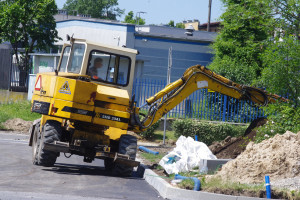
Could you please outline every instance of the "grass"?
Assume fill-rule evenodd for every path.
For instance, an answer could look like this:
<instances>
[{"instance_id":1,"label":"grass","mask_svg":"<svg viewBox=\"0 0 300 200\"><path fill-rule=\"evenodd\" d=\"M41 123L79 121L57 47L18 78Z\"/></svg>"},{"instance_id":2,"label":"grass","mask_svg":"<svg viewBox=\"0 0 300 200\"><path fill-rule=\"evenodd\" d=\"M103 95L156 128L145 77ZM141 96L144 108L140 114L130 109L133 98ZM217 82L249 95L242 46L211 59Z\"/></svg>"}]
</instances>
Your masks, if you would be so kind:
<instances>
[{"instance_id":1,"label":"grass","mask_svg":"<svg viewBox=\"0 0 300 200\"><path fill-rule=\"evenodd\" d=\"M164 131L159 130L155 130L153 138L154 141L163 141L163 137ZM172 140L175 141L179 138L175 137L174 133L176 132L172 131L166 131L166 138L164 139L168 140Z\"/></svg>"},{"instance_id":2,"label":"grass","mask_svg":"<svg viewBox=\"0 0 300 200\"><path fill-rule=\"evenodd\" d=\"M248 190L257 192L263 190L265 190L264 184L246 184L231 182L223 182L221 179L217 178L213 178L208 180L203 176L201 181L203 190L207 189L211 189L215 188L222 189L229 189L233 190L238 191Z\"/></svg>"},{"instance_id":3,"label":"grass","mask_svg":"<svg viewBox=\"0 0 300 200\"><path fill-rule=\"evenodd\" d=\"M153 163L157 163L165 156L164 154L160 154L156 155L143 152L142 151L141 155L143 158Z\"/></svg>"},{"instance_id":4,"label":"grass","mask_svg":"<svg viewBox=\"0 0 300 200\"><path fill-rule=\"evenodd\" d=\"M0 104L0 124L6 121L10 119L16 118L20 118L26 121L32 121L41 117L41 115L37 113L32 113L30 109L30 101L22 100L24 101L20 101L12 103ZM4 126L0 125L0 128L4 128L2 127Z\"/></svg>"}]
</instances>

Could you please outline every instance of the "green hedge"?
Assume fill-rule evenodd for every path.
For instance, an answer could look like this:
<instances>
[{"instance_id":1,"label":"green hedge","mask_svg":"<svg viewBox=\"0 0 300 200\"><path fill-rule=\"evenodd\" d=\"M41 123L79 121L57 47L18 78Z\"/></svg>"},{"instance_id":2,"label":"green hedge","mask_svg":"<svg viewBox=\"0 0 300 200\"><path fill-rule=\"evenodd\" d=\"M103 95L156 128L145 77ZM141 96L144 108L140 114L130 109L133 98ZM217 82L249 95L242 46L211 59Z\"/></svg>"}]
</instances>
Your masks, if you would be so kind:
<instances>
[{"instance_id":1,"label":"green hedge","mask_svg":"<svg viewBox=\"0 0 300 200\"><path fill-rule=\"evenodd\" d=\"M146 130L140 133L139 134L143 137L147 139L153 139L155 130L159 127L159 124L161 120L159 120L151 126Z\"/></svg>"},{"instance_id":2,"label":"green hedge","mask_svg":"<svg viewBox=\"0 0 300 200\"><path fill-rule=\"evenodd\" d=\"M228 136L236 137L241 136L243 136L247 127L248 126L243 126L227 124L224 123L218 124L213 123L209 122L197 121L189 119L178 119L173 122L172 127L175 132L175 136L178 137L182 135L187 136L193 137L194 138L196 134L198 137L198 141L200 141L206 144L206 145L210 145L215 141L219 141L223 140Z\"/></svg>"}]
</instances>

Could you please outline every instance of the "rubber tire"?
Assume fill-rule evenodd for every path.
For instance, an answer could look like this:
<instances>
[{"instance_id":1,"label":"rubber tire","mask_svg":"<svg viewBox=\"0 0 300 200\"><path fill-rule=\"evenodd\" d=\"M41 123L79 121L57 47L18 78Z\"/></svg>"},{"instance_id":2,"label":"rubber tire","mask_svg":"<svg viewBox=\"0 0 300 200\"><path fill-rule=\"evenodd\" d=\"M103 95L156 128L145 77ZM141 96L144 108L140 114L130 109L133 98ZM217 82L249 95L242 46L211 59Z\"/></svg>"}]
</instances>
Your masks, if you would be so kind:
<instances>
[{"instance_id":1,"label":"rubber tire","mask_svg":"<svg viewBox=\"0 0 300 200\"><path fill-rule=\"evenodd\" d=\"M38 165L38 156L37 156L39 151L40 139L40 122L38 122L35 126L35 127L32 140L32 161L34 165Z\"/></svg>"},{"instance_id":2,"label":"rubber tire","mask_svg":"<svg viewBox=\"0 0 300 200\"><path fill-rule=\"evenodd\" d=\"M123 135L120 137L119 144L119 151L117 151L121 154L129 155L129 156L131 160L135 160L136 156L137 148L137 138L131 135ZM116 163L115 162L113 169L113 175L126 177L131 176L133 171L133 167L128 167L130 166L123 165Z\"/></svg>"},{"instance_id":3,"label":"rubber tire","mask_svg":"<svg viewBox=\"0 0 300 200\"><path fill-rule=\"evenodd\" d=\"M114 162L112 158L105 158L104 161L105 170L110 171L114 168Z\"/></svg>"},{"instance_id":4,"label":"rubber tire","mask_svg":"<svg viewBox=\"0 0 300 200\"><path fill-rule=\"evenodd\" d=\"M36 164L39 165L43 166L50 167L54 165L59 154L58 152L48 151L49 150L44 150L44 144L47 143L54 143L54 141L60 141L62 136L62 134L61 123L56 121L50 120L48 120L45 124L42 131L42 134L39 134L39 146L38 151L36 155Z\"/></svg>"}]
</instances>

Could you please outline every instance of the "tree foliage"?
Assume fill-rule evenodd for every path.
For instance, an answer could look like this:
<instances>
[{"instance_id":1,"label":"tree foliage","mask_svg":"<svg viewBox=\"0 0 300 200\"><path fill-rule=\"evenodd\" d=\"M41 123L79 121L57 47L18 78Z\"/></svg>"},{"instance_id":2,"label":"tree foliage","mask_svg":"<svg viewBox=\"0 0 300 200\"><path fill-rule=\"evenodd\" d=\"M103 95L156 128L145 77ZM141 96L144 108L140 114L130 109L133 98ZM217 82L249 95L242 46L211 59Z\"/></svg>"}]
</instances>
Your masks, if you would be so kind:
<instances>
[{"instance_id":1,"label":"tree foliage","mask_svg":"<svg viewBox=\"0 0 300 200\"><path fill-rule=\"evenodd\" d=\"M210 66L213 70L234 81L246 84L251 84L253 80L260 76L263 67L262 65L261 54L263 53L264 49L263 43L268 37L272 27L270 26L273 22L272 11L267 0L223 0L224 6L228 8L220 17L223 27L212 48L215 50L215 57Z\"/></svg>"},{"instance_id":2,"label":"tree foliage","mask_svg":"<svg viewBox=\"0 0 300 200\"><path fill-rule=\"evenodd\" d=\"M182 23L176 23L176 27L175 25L176 28L180 28L184 29L185 27L186 26Z\"/></svg>"},{"instance_id":3,"label":"tree foliage","mask_svg":"<svg viewBox=\"0 0 300 200\"><path fill-rule=\"evenodd\" d=\"M65 4L64 5L63 9L65 9L70 13L82 14L87 15L91 15L92 18L98 18L105 19L116 20L117 17L122 15L125 12L119 8L115 6L119 5L117 0L67 0Z\"/></svg>"},{"instance_id":4,"label":"tree foliage","mask_svg":"<svg viewBox=\"0 0 300 200\"><path fill-rule=\"evenodd\" d=\"M20 69L27 71L29 63L29 53L33 52L35 49L40 50L44 50L53 45L53 44L59 37L57 36L56 25L53 15L57 13L57 7L54 0L6 0L0 2L0 41L6 41L10 42L13 48L14 54L16 55L17 63ZM22 51L20 59L19 58L19 49L21 46L24 50L24 52Z\"/></svg>"},{"instance_id":5,"label":"tree foliage","mask_svg":"<svg viewBox=\"0 0 300 200\"><path fill-rule=\"evenodd\" d=\"M134 15L133 11L129 11L131 12L127 12L129 13L125 16L124 23L136 24L143 25L145 24L145 19L139 18L136 16L135 18Z\"/></svg>"},{"instance_id":6,"label":"tree foliage","mask_svg":"<svg viewBox=\"0 0 300 200\"><path fill-rule=\"evenodd\" d=\"M286 35L291 34L296 36L299 41L300 39L300 1L298 0L273 0L271 2L274 8L275 18L276 16L277 37L280 37Z\"/></svg>"},{"instance_id":7,"label":"tree foliage","mask_svg":"<svg viewBox=\"0 0 300 200\"><path fill-rule=\"evenodd\" d=\"M174 20L170 20L171 21L167 24L171 27L175 27Z\"/></svg>"},{"instance_id":8,"label":"tree foliage","mask_svg":"<svg viewBox=\"0 0 300 200\"><path fill-rule=\"evenodd\" d=\"M264 69L260 80L262 85L264 85L270 91L278 94L287 95L294 102L296 106L300 106L300 86L300 61L299 57L300 53L300 40L297 40L295 36L289 35L285 35L280 42L278 37L275 41L270 41L266 50L262 57L264 61Z\"/></svg>"}]
</instances>

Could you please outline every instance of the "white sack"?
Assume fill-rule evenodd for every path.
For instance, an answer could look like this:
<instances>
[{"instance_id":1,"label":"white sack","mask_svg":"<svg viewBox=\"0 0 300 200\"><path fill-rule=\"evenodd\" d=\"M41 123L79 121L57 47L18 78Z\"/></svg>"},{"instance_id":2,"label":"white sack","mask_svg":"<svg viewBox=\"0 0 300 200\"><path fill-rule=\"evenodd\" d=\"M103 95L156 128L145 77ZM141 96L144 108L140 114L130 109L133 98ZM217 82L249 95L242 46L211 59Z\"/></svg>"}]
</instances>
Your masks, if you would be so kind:
<instances>
[{"instance_id":1,"label":"white sack","mask_svg":"<svg viewBox=\"0 0 300 200\"><path fill-rule=\"evenodd\" d=\"M191 170L199 165L200 159L218 159L212 153L209 149L206 144L202 143L203 142L194 141L194 139L190 137L180 136L177 141L176 143L176 147L174 148L172 152L163 157L159 163L165 170L168 174L172 174L174 173L176 174L180 172L186 172ZM174 158L174 155L176 161L173 163L167 163L170 159Z\"/></svg>"}]
</instances>

